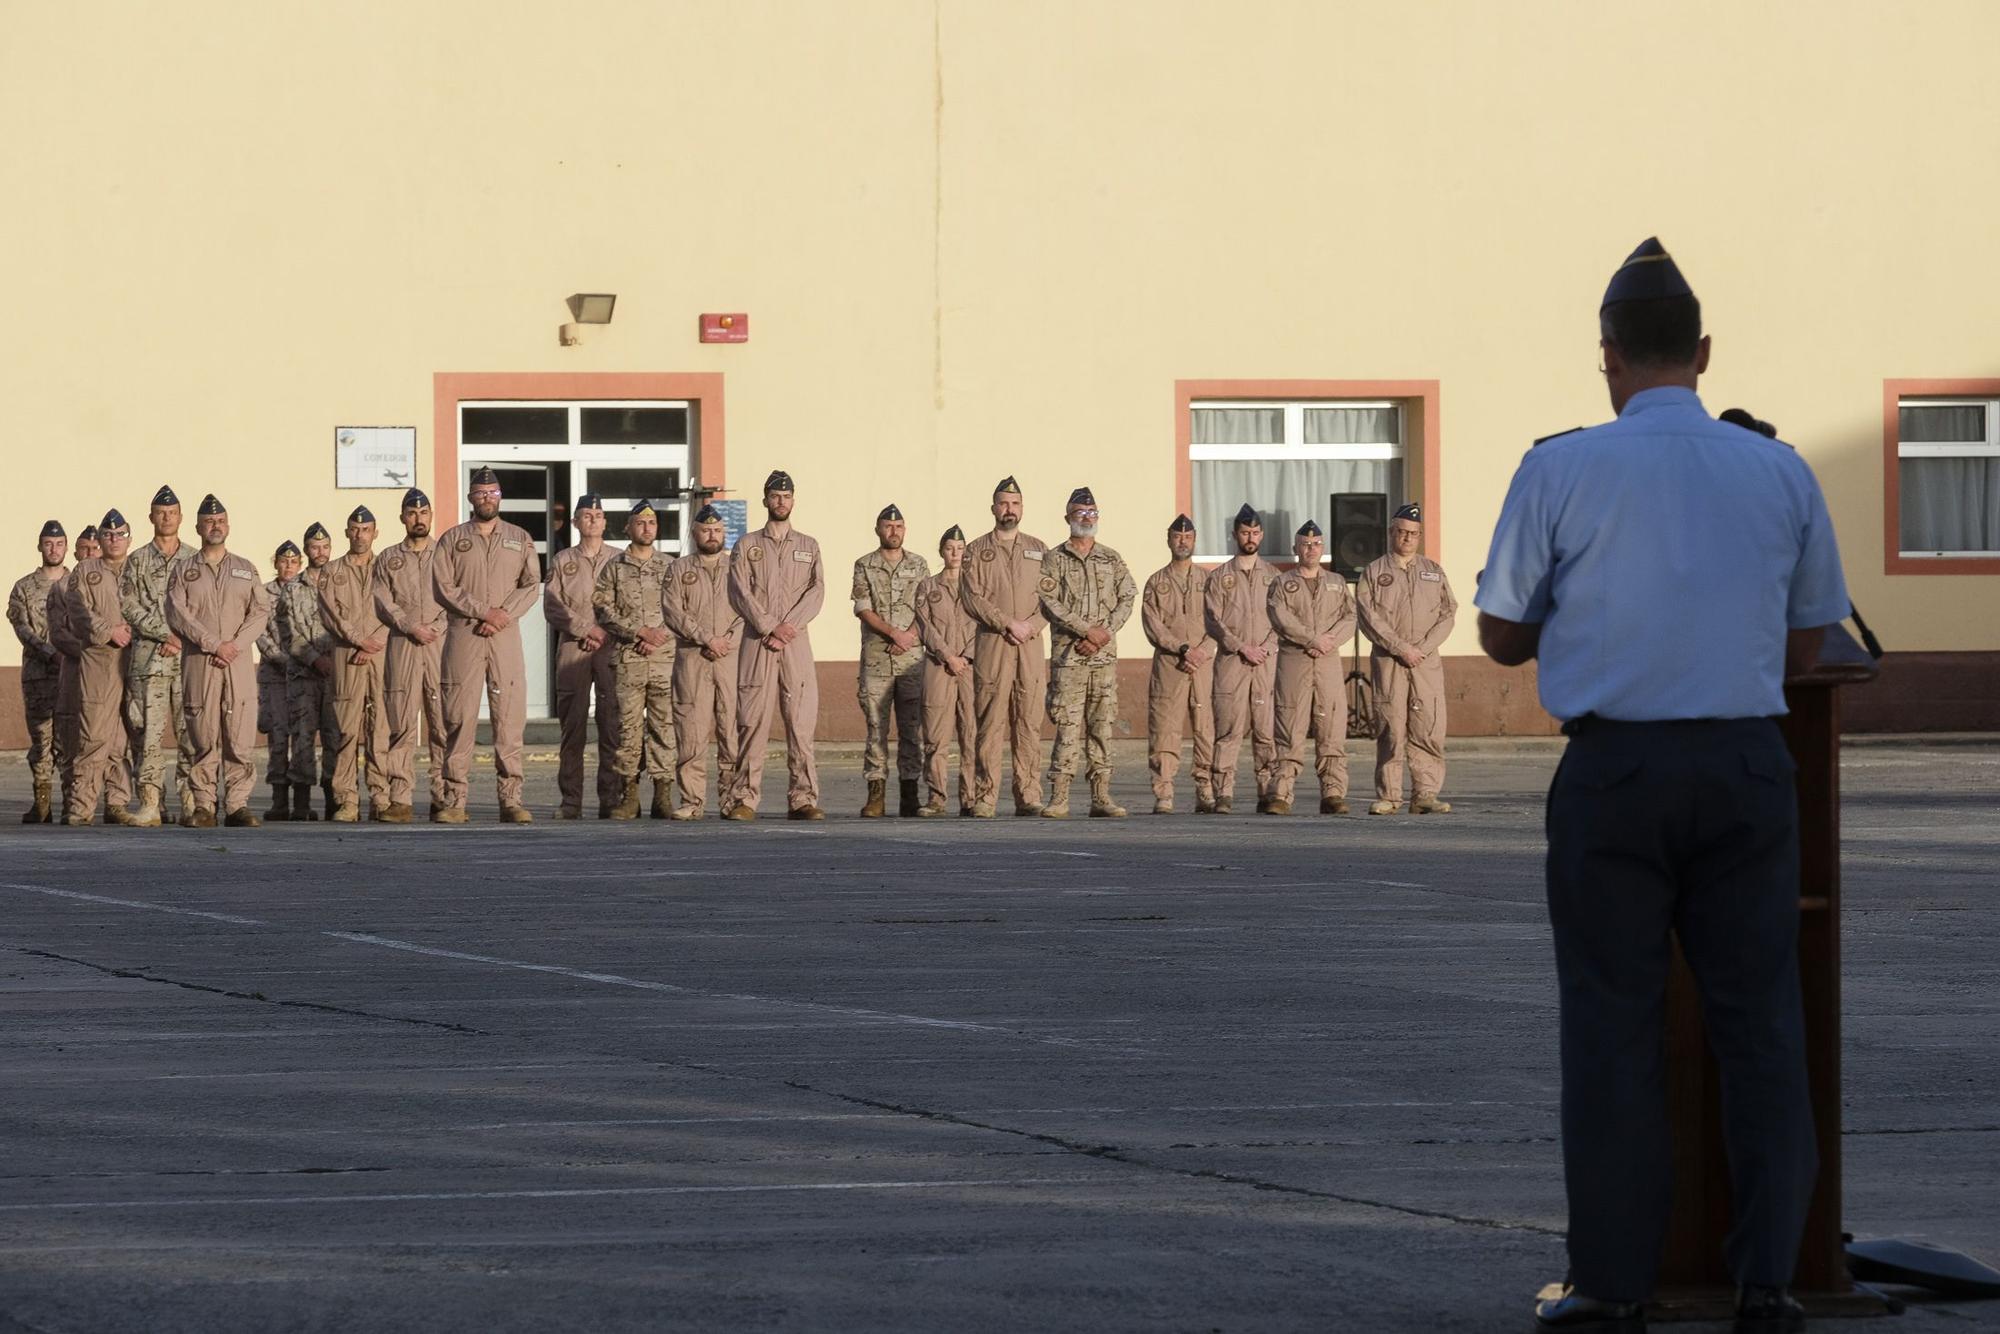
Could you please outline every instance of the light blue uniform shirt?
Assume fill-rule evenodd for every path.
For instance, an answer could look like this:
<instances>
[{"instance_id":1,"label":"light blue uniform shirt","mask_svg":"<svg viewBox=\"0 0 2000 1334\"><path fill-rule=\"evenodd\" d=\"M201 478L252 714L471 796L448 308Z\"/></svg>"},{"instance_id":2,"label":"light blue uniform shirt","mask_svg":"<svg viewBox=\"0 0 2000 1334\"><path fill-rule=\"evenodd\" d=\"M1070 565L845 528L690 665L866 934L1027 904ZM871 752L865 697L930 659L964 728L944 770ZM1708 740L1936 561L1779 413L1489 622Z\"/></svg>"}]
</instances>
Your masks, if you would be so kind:
<instances>
[{"instance_id":1,"label":"light blue uniform shirt","mask_svg":"<svg viewBox=\"0 0 2000 1334\"><path fill-rule=\"evenodd\" d=\"M1840 622L1851 608L1823 495L1808 464L1787 445L1710 417L1693 390L1668 386L1634 394L1616 421L1549 440L1528 452L1509 487L1475 599L1480 610L1511 622L1540 623L1539 692L1545 710L1564 721L1588 714L1628 721L1782 715L1786 631Z\"/></svg>"}]
</instances>

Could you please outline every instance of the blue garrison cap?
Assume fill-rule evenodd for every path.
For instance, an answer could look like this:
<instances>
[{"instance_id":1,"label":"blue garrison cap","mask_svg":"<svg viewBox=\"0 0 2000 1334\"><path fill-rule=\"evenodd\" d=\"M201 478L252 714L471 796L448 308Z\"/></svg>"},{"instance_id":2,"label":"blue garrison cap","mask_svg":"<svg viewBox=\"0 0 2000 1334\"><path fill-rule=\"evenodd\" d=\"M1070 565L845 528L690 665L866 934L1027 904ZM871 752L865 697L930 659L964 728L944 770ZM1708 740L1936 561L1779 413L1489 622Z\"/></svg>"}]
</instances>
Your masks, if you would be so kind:
<instances>
[{"instance_id":1,"label":"blue garrison cap","mask_svg":"<svg viewBox=\"0 0 2000 1334\"><path fill-rule=\"evenodd\" d=\"M40 533L40 538L45 539L53 537L67 537L66 531L59 520L51 518L45 522Z\"/></svg>"},{"instance_id":2,"label":"blue garrison cap","mask_svg":"<svg viewBox=\"0 0 2000 1334\"><path fill-rule=\"evenodd\" d=\"M77 536L78 542L98 540L98 525L91 524L82 528Z\"/></svg>"},{"instance_id":3,"label":"blue garrison cap","mask_svg":"<svg viewBox=\"0 0 2000 1334\"><path fill-rule=\"evenodd\" d=\"M694 523L699 524L724 522L723 516L713 503L705 503L694 517Z\"/></svg>"},{"instance_id":4,"label":"blue garrison cap","mask_svg":"<svg viewBox=\"0 0 2000 1334\"><path fill-rule=\"evenodd\" d=\"M652 502L648 499L641 498L633 502L629 512L629 518L636 518L648 516L658 517Z\"/></svg>"},{"instance_id":5,"label":"blue garrison cap","mask_svg":"<svg viewBox=\"0 0 2000 1334\"><path fill-rule=\"evenodd\" d=\"M1195 525L1185 513L1177 515L1168 527L1168 533L1185 532L1195 532Z\"/></svg>"},{"instance_id":6,"label":"blue garrison cap","mask_svg":"<svg viewBox=\"0 0 2000 1334\"><path fill-rule=\"evenodd\" d=\"M118 529L129 529L130 525L123 515L116 508L108 509L98 526L101 532Z\"/></svg>"},{"instance_id":7,"label":"blue garrison cap","mask_svg":"<svg viewBox=\"0 0 2000 1334\"><path fill-rule=\"evenodd\" d=\"M1010 474L996 485L993 492L994 497L1005 494L1021 495L1021 489L1015 478Z\"/></svg>"},{"instance_id":8,"label":"blue garrison cap","mask_svg":"<svg viewBox=\"0 0 2000 1334\"><path fill-rule=\"evenodd\" d=\"M331 535L324 525L318 522L314 522L305 530L302 541L309 542L316 540L330 540Z\"/></svg>"},{"instance_id":9,"label":"blue garrison cap","mask_svg":"<svg viewBox=\"0 0 2000 1334\"><path fill-rule=\"evenodd\" d=\"M1298 528L1295 536L1299 537L1314 536L1323 536L1322 530L1315 520L1309 519Z\"/></svg>"},{"instance_id":10,"label":"blue garrison cap","mask_svg":"<svg viewBox=\"0 0 2000 1334\"><path fill-rule=\"evenodd\" d=\"M958 525L954 524L943 533L940 540L940 546L947 542L954 541L964 542L966 538L962 528Z\"/></svg>"},{"instance_id":11,"label":"blue garrison cap","mask_svg":"<svg viewBox=\"0 0 2000 1334\"><path fill-rule=\"evenodd\" d=\"M177 506L181 503L170 485L162 485L151 500L151 505L155 507L166 506Z\"/></svg>"},{"instance_id":12,"label":"blue garrison cap","mask_svg":"<svg viewBox=\"0 0 2000 1334\"><path fill-rule=\"evenodd\" d=\"M481 466L473 471L470 478L470 484L475 486L488 485L500 485L499 475L490 466Z\"/></svg>"},{"instance_id":13,"label":"blue garrison cap","mask_svg":"<svg viewBox=\"0 0 2000 1334\"><path fill-rule=\"evenodd\" d=\"M795 490L793 480L789 474L783 470L773 470L767 478L763 488L764 493L781 492L791 492Z\"/></svg>"},{"instance_id":14,"label":"blue garrison cap","mask_svg":"<svg viewBox=\"0 0 2000 1334\"><path fill-rule=\"evenodd\" d=\"M366 505L357 505L348 517L347 524L376 523L375 517Z\"/></svg>"},{"instance_id":15,"label":"blue garrison cap","mask_svg":"<svg viewBox=\"0 0 2000 1334\"><path fill-rule=\"evenodd\" d=\"M1649 238L1640 244L1613 275L1603 297L1600 308L1626 301L1662 299L1693 296L1692 290L1668 253L1656 238Z\"/></svg>"},{"instance_id":16,"label":"blue garrison cap","mask_svg":"<svg viewBox=\"0 0 2000 1334\"><path fill-rule=\"evenodd\" d=\"M892 521L904 521L904 515L898 506L892 502L879 512L877 522Z\"/></svg>"},{"instance_id":17,"label":"blue garrison cap","mask_svg":"<svg viewBox=\"0 0 2000 1334\"><path fill-rule=\"evenodd\" d=\"M1399 507L1394 513L1392 518L1398 520L1407 520L1421 524L1423 520L1421 507L1418 503L1412 502Z\"/></svg>"},{"instance_id":18,"label":"blue garrison cap","mask_svg":"<svg viewBox=\"0 0 2000 1334\"><path fill-rule=\"evenodd\" d=\"M197 517L203 517L221 515L226 513L226 508L212 492L204 496L197 509Z\"/></svg>"},{"instance_id":19,"label":"blue garrison cap","mask_svg":"<svg viewBox=\"0 0 2000 1334\"><path fill-rule=\"evenodd\" d=\"M1250 504L1246 503L1240 507L1233 520L1232 527L1253 526L1261 527L1261 520L1257 511Z\"/></svg>"},{"instance_id":20,"label":"blue garrison cap","mask_svg":"<svg viewBox=\"0 0 2000 1334\"><path fill-rule=\"evenodd\" d=\"M1093 506L1097 504L1094 495L1087 485L1073 490L1066 503L1070 506Z\"/></svg>"},{"instance_id":21,"label":"blue garrison cap","mask_svg":"<svg viewBox=\"0 0 2000 1334\"><path fill-rule=\"evenodd\" d=\"M573 509L573 513L588 509L604 509L601 497L597 492L587 492L578 496Z\"/></svg>"},{"instance_id":22,"label":"blue garrison cap","mask_svg":"<svg viewBox=\"0 0 2000 1334\"><path fill-rule=\"evenodd\" d=\"M401 502L401 509L406 510L413 508L431 508L431 502L425 492L418 488L412 487L406 490Z\"/></svg>"},{"instance_id":23,"label":"blue garrison cap","mask_svg":"<svg viewBox=\"0 0 2000 1334\"><path fill-rule=\"evenodd\" d=\"M297 545L287 538L277 546L274 552L274 559L279 559L288 556L301 557L302 553Z\"/></svg>"}]
</instances>

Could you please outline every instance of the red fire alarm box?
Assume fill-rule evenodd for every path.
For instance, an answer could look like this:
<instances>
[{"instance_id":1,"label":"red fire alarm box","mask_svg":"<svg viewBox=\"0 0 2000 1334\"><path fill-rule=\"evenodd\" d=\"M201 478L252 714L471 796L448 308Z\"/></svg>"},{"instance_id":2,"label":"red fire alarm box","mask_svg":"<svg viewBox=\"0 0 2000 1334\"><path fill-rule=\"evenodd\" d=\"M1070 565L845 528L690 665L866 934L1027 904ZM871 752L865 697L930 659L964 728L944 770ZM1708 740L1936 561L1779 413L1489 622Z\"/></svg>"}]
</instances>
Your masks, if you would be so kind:
<instances>
[{"instance_id":1,"label":"red fire alarm box","mask_svg":"<svg viewBox=\"0 0 2000 1334\"><path fill-rule=\"evenodd\" d=\"M700 316L700 342L705 343L746 343L749 338L748 316L744 313L705 313Z\"/></svg>"}]
</instances>

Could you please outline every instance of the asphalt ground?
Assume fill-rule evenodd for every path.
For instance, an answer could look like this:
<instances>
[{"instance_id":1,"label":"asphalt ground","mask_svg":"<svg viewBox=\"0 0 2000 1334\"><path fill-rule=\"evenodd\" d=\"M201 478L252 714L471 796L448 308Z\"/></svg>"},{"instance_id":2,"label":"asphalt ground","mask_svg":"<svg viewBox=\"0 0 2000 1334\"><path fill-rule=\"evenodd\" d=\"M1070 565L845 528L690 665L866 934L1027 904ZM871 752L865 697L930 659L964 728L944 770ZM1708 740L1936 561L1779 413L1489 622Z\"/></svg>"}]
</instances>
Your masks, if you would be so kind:
<instances>
[{"instance_id":1,"label":"asphalt ground","mask_svg":"<svg viewBox=\"0 0 2000 1334\"><path fill-rule=\"evenodd\" d=\"M851 750L826 759L827 823L494 825L490 768L478 774L473 824L138 831L14 826L27 782L18 755L0 768L0 1326L13 1331L602 1330L1525 1330L1533 1291L1563 1272L1553 977L1542 894L1540 809L1554 745L1460 746L1445 817L1146 817L1144 761L1124 745L1118 786L1131 820L863 821ZM1995 907L2000 745L1850 749L1845 769L1847 1224L1859 1234L1917 1236L2000 1262L2000 918ZM2000 1328L2000 1303L1929 1303L1894 1328ZM553 764L543 751L529 765L534 809L553 806Z\"/></svg>"}]
</instances>

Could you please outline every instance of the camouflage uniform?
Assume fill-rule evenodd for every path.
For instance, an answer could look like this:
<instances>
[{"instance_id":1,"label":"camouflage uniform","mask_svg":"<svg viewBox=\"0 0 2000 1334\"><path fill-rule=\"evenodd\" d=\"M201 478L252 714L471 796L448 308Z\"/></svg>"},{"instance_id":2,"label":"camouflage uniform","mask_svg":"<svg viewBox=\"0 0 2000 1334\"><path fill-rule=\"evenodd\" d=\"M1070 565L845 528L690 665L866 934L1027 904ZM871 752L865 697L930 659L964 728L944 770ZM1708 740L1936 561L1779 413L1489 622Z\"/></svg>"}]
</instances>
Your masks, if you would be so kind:
<instances>
[{"instance_id":1,"label":"camouflage uniform","mask_svg":"<svg viewBox=\"0 0 2000 1334\"><path fill-rule=\"evenodd\" d=\"M887 780L887 744L892 707L897 735L897 778L912 784L922 775L922 669L925 658L919 644L898 655L888 639L864 624L859 672L858 701L867 726L863 778L871 782ZM870 610L898 630L911 629L916 619L916 587L929 573L924 558L908 550L892 565L879 548L854 562L852 596L856 612Z\"/></svg>"},{"instance_id":2,"label":"camouflage uniform","mask_svg":"<svg viewBox=\"0 0 2000 1334\"><path fill-rule=\"evenodd\" d=\"M56 579L46 579L39 568L16 582L10 593L7 615L22 646L20 677L28 735L28 758L37 810L49 808L55 775L66 764L63 739L59 739L56 718L62 659L51 636L51 611L67 579L67 572L59 569Z\"/></svg>"},{"instance_id":3,"label":"camouflage uniform","mask_svg":"<svg viewBox=\"0 0 2000 1334\"><path fill-rule=\"evenodd\" d=\"M646 654L639 653L638 631L643 628L665 628L664 595L669 559L657 552L649 559L637 559L629 548L606 563L599 574L593 599L597 619L616 646L619 737L617 771L627 785L622 798L628 810L633 806L641 774L654 782L657 809L671 788L677 753L673 726L672 681L676 650L675 637L669 632L663 644Z\"/></svg>"},{"instance_id":4,"label":"camouflage uniform","mask_svg":"<svg viewBox=\"0 0 2000 1334\"><path fill-rule=\"evenodd\" d=\"M276 616L279 645L286 659L288 711L292 741L289 781L296 789L331 781L338 739L333 717L329 678L313 666L318 659L332 655L333 643L319 612L317 589L322 570L308 569L282 586ZM312 740L320 739L321 751L317 765Z\"/></svg>"},{"instance_id":5,"label":"camouflage uniform","mask_svg":"<svg viewBox=\"0 0 2000 1334\"><path fill-rule=\"evenodd\" d=\"M1110 808L1109 786L1111 775L1109 745L1116 722L1116 634L1133 612L1138 590L1122 557L1110 547L1096 542L1087 554L1080 554L1067 542L1048 551L1038 587L1041 610L1053 628L1048 713L1056 731L1050 761L1055 792L1048 809L1051 814L1066 806L1066 793L1082 748L1092 787L1094 808ZM1113 637L1092 656L1078 653L1078 643L1093 626L1103 626Z\"/></svg>"},{"instance_id":6,"label":"camouflage uniform","mask_svg":"<svg viewBox=\"0 0 2000 1334\"><path fill-rule=\"evenodd\" d=\"M165 728L171 724L176 730L177 753L175 771L180 813L184 819L193 811L189 783L191 741L180 721L183 708L182 655L163 652L163 645L172 633L166 621L166 594L185 564L198 558L198 548L183 541L171 556L162 553L153 541L131 549L121 580L121 612L134 633L126 666L125 708L128 728L134 737L133 769L140 807L159 806L164 766L162 747Z\"/></svg>"}]
</instances>

